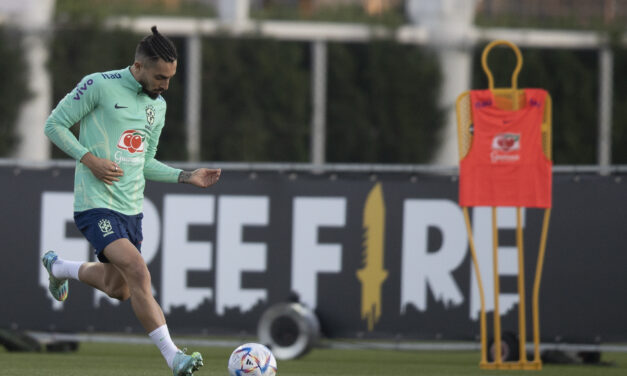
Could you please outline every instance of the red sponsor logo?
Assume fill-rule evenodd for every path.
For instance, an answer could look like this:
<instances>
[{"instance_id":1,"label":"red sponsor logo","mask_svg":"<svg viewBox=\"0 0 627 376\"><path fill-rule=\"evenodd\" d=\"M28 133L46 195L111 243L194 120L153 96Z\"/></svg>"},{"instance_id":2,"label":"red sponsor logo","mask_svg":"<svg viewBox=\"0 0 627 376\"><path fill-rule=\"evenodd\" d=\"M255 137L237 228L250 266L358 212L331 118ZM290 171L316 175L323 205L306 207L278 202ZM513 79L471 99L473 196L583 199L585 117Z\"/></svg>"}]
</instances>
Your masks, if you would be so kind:
<instances>
[{"instance_id":1,"label":"red sponsor logo","mask_svg":"<svg viewBox=\"0 0 627 376\"><path fill-rule=\"evenodd\" d=\"M492 163L510 163L520 161L520 155L517 151L521 149L520 140L520 134L512 133L502 133L495 136L492 141L492 151L490 155Z\"/></svg>"},{"instance_id":2,"label":"red sponsor logo","mask_svg":"<svg viewBox=\"0 0 627 376\"><path fill-rule=\"evenodd\" d=\"M493 139L492 146L492 150L497 150L505 152L515 151L520 149L520 135L512 133L504 133L496 135Z\"/></svg>"},{"instance_id":3,"label":"red sponsor logo","mask_svg":"<svg viewBox=\"0 0 627 376\"><path fill-rule=\"evenodd\" d=\"M123 132L118 142L117 147L121 149L126 150L131 153L144 152L145 146L145 136L138 131L134 130L128 130Z\"/></svg>"}]
</instances>

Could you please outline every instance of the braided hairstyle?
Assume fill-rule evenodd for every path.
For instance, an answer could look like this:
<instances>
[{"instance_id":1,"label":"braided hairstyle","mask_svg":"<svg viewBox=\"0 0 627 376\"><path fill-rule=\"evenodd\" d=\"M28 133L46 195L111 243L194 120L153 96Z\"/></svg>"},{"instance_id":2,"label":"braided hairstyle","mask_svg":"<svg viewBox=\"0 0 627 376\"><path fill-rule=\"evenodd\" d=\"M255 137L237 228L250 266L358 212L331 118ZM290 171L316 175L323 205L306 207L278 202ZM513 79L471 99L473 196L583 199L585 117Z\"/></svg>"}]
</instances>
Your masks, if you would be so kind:
<instances>
[{"instance_id":1,"label":"braided hairstyle","mask_svg":"<svg viewBox=\"0 0 627 376\"><path fill-rule=\"evenodd\" d=\"M142 39L137 46L135 56L135 60L142 61L147 60L151 62L156 62L159 58L167 62L173 62L177 60L178 56L176 48L171 40L157 31L157 27L152 25L151 32L152 30L152 35L147 36Z\"/></svg>"}]
</instances>

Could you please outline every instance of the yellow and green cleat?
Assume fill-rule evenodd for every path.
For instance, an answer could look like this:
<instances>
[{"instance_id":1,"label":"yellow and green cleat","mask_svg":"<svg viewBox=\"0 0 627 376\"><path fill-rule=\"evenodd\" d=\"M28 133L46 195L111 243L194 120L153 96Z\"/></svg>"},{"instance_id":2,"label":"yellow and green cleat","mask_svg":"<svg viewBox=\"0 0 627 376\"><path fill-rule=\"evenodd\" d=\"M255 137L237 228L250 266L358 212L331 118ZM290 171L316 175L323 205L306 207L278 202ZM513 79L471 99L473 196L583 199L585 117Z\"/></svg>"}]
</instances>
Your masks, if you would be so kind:
<instances>
[{"instance_id":1,"label":"yellow and green cleat","mask_svg":"<svg viewBox=\"0 0 627 376\"><path fill-rule=\"evenodd\" d=\"M190 355L185 354L183 351L178 351L175 356L172 364L173 376L190 376L202 366L203 366L203 360L201 354L197 352L195 352Z\"/></svg>"}]
</instances>

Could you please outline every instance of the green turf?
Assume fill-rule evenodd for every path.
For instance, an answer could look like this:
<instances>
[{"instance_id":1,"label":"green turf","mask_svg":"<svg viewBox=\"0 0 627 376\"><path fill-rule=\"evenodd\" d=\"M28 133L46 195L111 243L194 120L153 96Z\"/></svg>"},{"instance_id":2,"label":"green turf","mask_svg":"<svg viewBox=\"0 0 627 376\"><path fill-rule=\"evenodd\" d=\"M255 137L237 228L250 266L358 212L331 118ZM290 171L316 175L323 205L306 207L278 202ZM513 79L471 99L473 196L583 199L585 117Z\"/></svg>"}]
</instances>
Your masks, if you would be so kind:
<instances>
[{"instance_id":1,"label":"green turf","mask_svg":"<svg viewBox=\"0 0 627 376\"><path fill-rule=\"evenodd\" d=\"M607 366L558 365L544 365L543 371L481 371L478 367L479 354L474 352L359 350L315 349L303 358L296 360L278 362L279 375L284 376L340 375L345 376L384 375L421 375L440 376L471 375L538 374L543 376L564 375L572 376L595 375L611 376L616 375L627 375L627 353L605 353L602 360L614 364ZM92 376L109 375L121 376L160 375L166 376L171 374L157 350L151 345L131 345L82 343L78 352L62 354L46 353L9 353L0 348L0 376L78 376L88 375ZM194 348L189 350L202 352L206 364L196 375L201 376L227 375L226 366L227 360L232 349L215 347L207 348Z\"/></svg>"}]
</instances>

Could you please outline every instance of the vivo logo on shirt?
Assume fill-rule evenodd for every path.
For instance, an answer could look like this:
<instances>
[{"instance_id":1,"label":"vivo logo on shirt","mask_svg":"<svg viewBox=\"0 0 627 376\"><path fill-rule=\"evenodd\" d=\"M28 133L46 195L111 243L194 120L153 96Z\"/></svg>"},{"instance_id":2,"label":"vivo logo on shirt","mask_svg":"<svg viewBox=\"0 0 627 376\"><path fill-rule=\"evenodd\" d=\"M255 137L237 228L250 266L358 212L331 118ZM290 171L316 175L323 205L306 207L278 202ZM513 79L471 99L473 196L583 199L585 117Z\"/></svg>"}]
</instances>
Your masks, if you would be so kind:
<instances>
[{"instance_id":1,"label":"vivo logo on shirt","mask_svg":"<svg viewBox=\"0 0 627 376\"><path fill-rule=\"evenodd\" d=\"M88 86L90 86L93 84L93 80L92 79L88 79L82 86L77 86L76 91L77 89L76 95L72 98L75 100L80 100L85 91L89 90L88 89Z\"/></svg>"}]
</instances>

